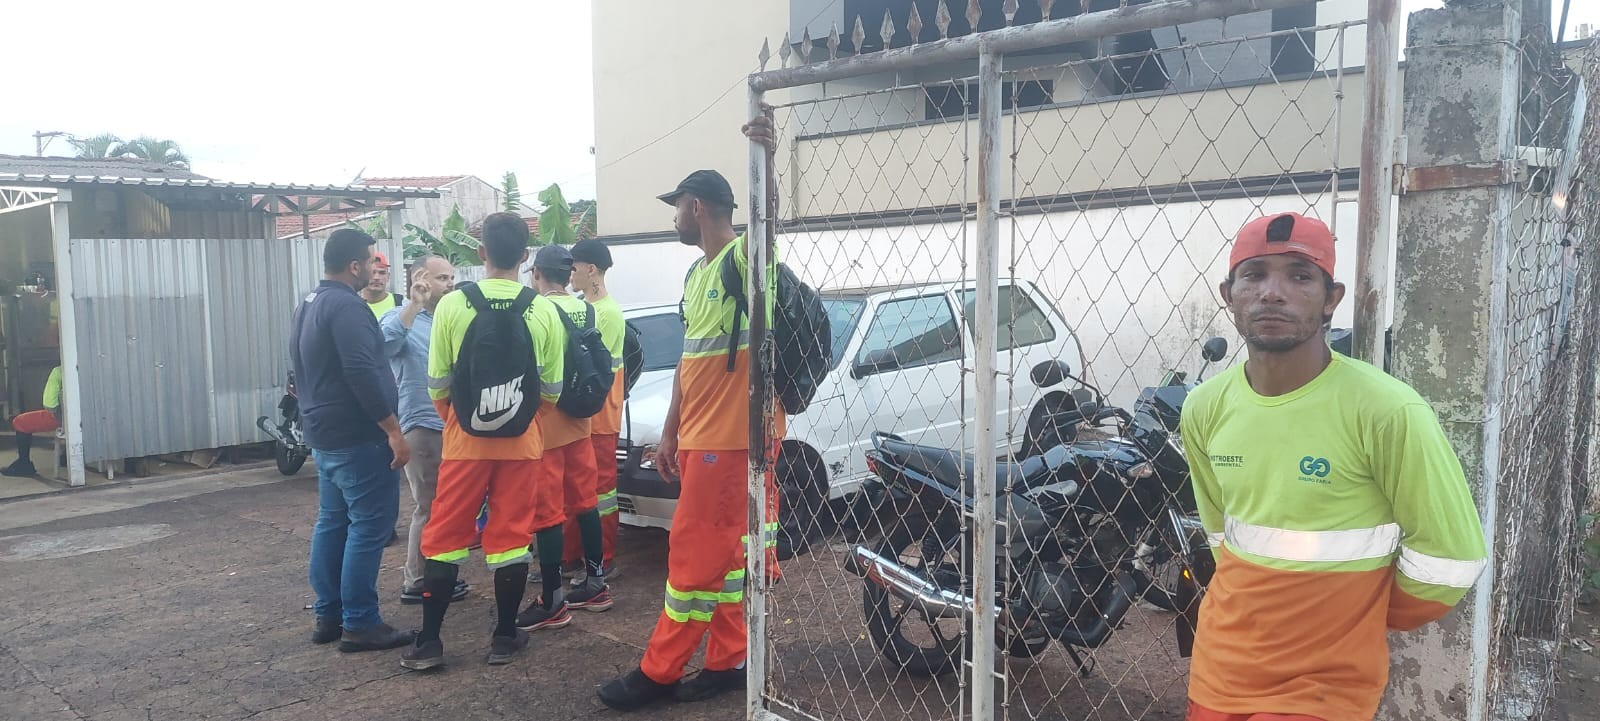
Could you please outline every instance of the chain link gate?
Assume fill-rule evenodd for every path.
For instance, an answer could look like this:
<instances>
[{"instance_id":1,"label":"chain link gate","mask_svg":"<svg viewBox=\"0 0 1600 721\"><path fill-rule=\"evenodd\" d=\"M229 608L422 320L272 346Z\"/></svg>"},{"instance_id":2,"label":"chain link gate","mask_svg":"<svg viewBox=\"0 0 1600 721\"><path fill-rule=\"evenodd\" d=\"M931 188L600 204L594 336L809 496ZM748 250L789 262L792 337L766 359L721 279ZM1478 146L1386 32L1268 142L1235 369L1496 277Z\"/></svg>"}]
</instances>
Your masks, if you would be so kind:
<instances>
[{"instance_id":1,"label":"chain link gate","mask_svg":"<svg viewBox=\"0 0 1600 721\"><path fill-rule=\"evenodd\" d=\"M821 294L831 323L832 370L806 412L792 416L778 455L751 463L751 529L763 526L766 467L777 469L786 515L781 581L769 583L757 532L750 535L751 719L1182 719L1188 668L1177 641L1187 549L1205 553L1186 480L1153 456L1181 447L1161 388L1195 381L1205 340L1221 335L1236 355L1239 343L1216 295L1232 235L1252 216L1289 209L1324 219L1344 240L1340 276L1353 278L1361 92L1347 92L1345 68L1362 64L1361 16L1320 23L1304 0L1039 3L1025 10L1008 0L1004 27L968 34L942 0L931 17L895 17L779 47L780 68L751 76L750 115L771 107L780 144L775 159L751 146L750 299L757 308L770 288L767 261L777 259ZM777 349L759 313L750 328L764 373L752 373L752 411L766 410ZM1068 462L1057 446L1072 440L1108 459L1065 483L1038 483ZM767 447L775 419L753 411L752 447ZM1140 433L1150 459L1117 467ZM965 28L986 28L980 3L970 2ZM1308 7L1280 31L1272 10ZM1156 424L1139 431L1131 410Z\"/></svg>"}]
</instances>

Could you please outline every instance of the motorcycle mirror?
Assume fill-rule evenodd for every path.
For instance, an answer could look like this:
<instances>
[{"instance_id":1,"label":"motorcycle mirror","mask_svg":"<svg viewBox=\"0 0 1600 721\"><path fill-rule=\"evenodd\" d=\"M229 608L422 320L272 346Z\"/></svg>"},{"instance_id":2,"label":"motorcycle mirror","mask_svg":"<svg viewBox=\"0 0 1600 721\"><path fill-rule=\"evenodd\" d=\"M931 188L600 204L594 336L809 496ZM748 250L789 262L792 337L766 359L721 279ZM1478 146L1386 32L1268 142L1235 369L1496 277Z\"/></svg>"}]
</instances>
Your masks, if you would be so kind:
<instances>
[{"instance_id":1,"label":"motorcycle mirror","mask_svg":"<svg viewBox=\"0 0 1600 721\"><path fill-rule=\"evenodd\" d=\"M1078 414L1084 419L1093 419L1099 413L1099 403L1094 393L1086 388L1078 388L1071 391L1071 396Z\"/></svg>"},{"instance_id":2,"label":"motorcycle mirror","mask_svg":"<svg viewBox=\"0 0 1600 721\"><path fill-rule=\"evenodd\" d=\"M1038 387L1043 388L1059 384L1071 376L1070 366L1063 360L1052 360L1043 362L1033 367L1030 373L1031 380Z\"/></svg>"},{"instance_id":3,"label":"motorcycle mirror","mask_svg":"<svg viewBox=\"0 0 1600 721\"><path fill-rule=\"evenodd\" d=\"M1203 344L1201 355L1203 360L1210 362L1216 362L1222 360L1227 353L1228 345L1227 341L1221 337L1212 337Z\"/></svg>"}]
</instances>

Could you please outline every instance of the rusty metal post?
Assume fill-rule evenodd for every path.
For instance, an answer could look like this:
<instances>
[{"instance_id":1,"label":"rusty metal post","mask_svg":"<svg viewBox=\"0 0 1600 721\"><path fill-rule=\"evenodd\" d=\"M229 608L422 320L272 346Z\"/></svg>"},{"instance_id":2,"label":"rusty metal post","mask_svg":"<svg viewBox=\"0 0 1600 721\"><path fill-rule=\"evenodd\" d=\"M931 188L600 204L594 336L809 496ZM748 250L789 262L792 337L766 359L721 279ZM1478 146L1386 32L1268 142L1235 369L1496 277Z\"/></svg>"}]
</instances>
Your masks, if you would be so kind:
<instances>
[{"instance_id":1,"label":"rusty metal post","mask_svg":"<svg viewBox=\"0 0 1600 721\"><path fill-rule=\"evenodd\" d=\"M1395 155L1395 126L1399 47L1399 0L1369 0L1365 60L1362 145L1358 194L1357 265L1354 293L1353 351L1357 357L1379 367L1384 367L1387 293L1390 273L1392 181Z\"/></svg>"},{"instance_id":2,"label":"rusty metal post","mask_svg":"<svg viewBox=\"0 0 1600 721\"><path fill-rule=\"evenodd\" d=\"M997 616L994 597L997 579L995 466L997 389L998 269L1000 178L1004 171L1000 134L1002 84L1000 76L1001 55L985 46L979 56L979 74L977 174L975 311L968 321L974 345L975 405L972 454L976 460L971 524L972 546L973 631L968 644L972 663L970 695L972 721L988 721L993 718Z\"/></svg>"},{"instance_id":3,"label":"rusty metal post","mask_svg":"<svg viewBox=\"0 0 1600 721\"><path fill-rule=\"evenodd\" d=\"M769 410L771 359L768 337L768 274L771 243L767 199L767 152L763 146L753 142L749 144L749 213L745 243L748 272L747 298L749 334L749 418L748 487L749 497L746 548L747 692L746 720L751 721L766 718L763 700L767 670L767 613L766 526L767 488L765 480L769 464L766 414ZM762 113L763 91L750 87L746 118L752 118Z\"/></svg>"}]
</instances>

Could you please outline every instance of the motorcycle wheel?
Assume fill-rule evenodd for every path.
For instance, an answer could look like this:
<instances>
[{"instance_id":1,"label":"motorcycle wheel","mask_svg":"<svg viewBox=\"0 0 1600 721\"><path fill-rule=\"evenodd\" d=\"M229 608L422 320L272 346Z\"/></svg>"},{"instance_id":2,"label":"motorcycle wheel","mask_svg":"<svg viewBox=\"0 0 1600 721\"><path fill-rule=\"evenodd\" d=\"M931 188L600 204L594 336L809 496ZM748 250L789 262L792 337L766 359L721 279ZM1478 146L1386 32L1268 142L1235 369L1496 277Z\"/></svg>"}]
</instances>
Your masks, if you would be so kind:
<instances>
[{"instance_id":1,"label":"motorcycle wheel","mask_svg":"<svg viewBox=\"0 0 1600 721\"><path fill-rule=\"evenodd\" d=\"M274 444L276 466L280 473L287 476L296 474L303 466L307 458L305 454L280 441Z\"/></svg>"},{"instance_id":2,"label":"motorcycle wheel","mask_svg":"<svg viewBox=\"0 0 1600 721\"><path fill-rule=\"evenodd\" d=\"M963 637L971 638L971 628L961 619L926 618L913 604L894 597L886 589L869 580L864 582L863 603L868 629L876 647L891 661L915 677L937 677L956 671L962 661ZM946 589L961 589L961 543L949 543L923 519L906 519L896 524L873 549L878 555L898 560L920 576ZM1011 657L1031 658L1046 651L1052 639L1047 636L1030 640L1015 635L1006 646Z\"/></svg>"},{"instance_id":3,"label":"motorcycle wheel","mask_svg":"<svg viewBox=\"0 0 1600 721\"><path fill-rule=\"evenodd\" d=\"M1182 574L1188 563L1177 551L1178 544L1171 538L1172 531L1159 523L1146 536L1144 543L1151 545L1148 551L1138 555L1133 573L1142 591L1142 600L1167 611L1179 611L1178 591ZM1188 541L1192 548L1206 543L1203 533L1192 534Z\"/></svg>"}]
</instances>

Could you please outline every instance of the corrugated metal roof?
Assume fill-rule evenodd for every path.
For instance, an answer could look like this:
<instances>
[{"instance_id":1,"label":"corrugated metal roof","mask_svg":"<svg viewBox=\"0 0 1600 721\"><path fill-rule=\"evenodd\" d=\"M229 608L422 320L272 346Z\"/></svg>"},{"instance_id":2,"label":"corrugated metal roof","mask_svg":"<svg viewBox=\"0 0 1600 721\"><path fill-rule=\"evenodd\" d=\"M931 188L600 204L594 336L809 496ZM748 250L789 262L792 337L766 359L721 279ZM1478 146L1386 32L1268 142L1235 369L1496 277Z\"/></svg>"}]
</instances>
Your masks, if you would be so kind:
<instances>
[{"instance_id":1,"label":"corrugated metal roof","mask_svg":"<svg viewBox=\"0 0 1600 721\"><path fill-rule=\"evenodd\" d=\"M198 188L241 191L246 193L279 194L289 193L321 196L384 195L399 197L439 197L437 189L411 186L263 184L228 182L203 178L129 177L111 175L47 174L0 172L0 184L39 185L118 185L152 187Z\"/></svg>"}]
</instances>

